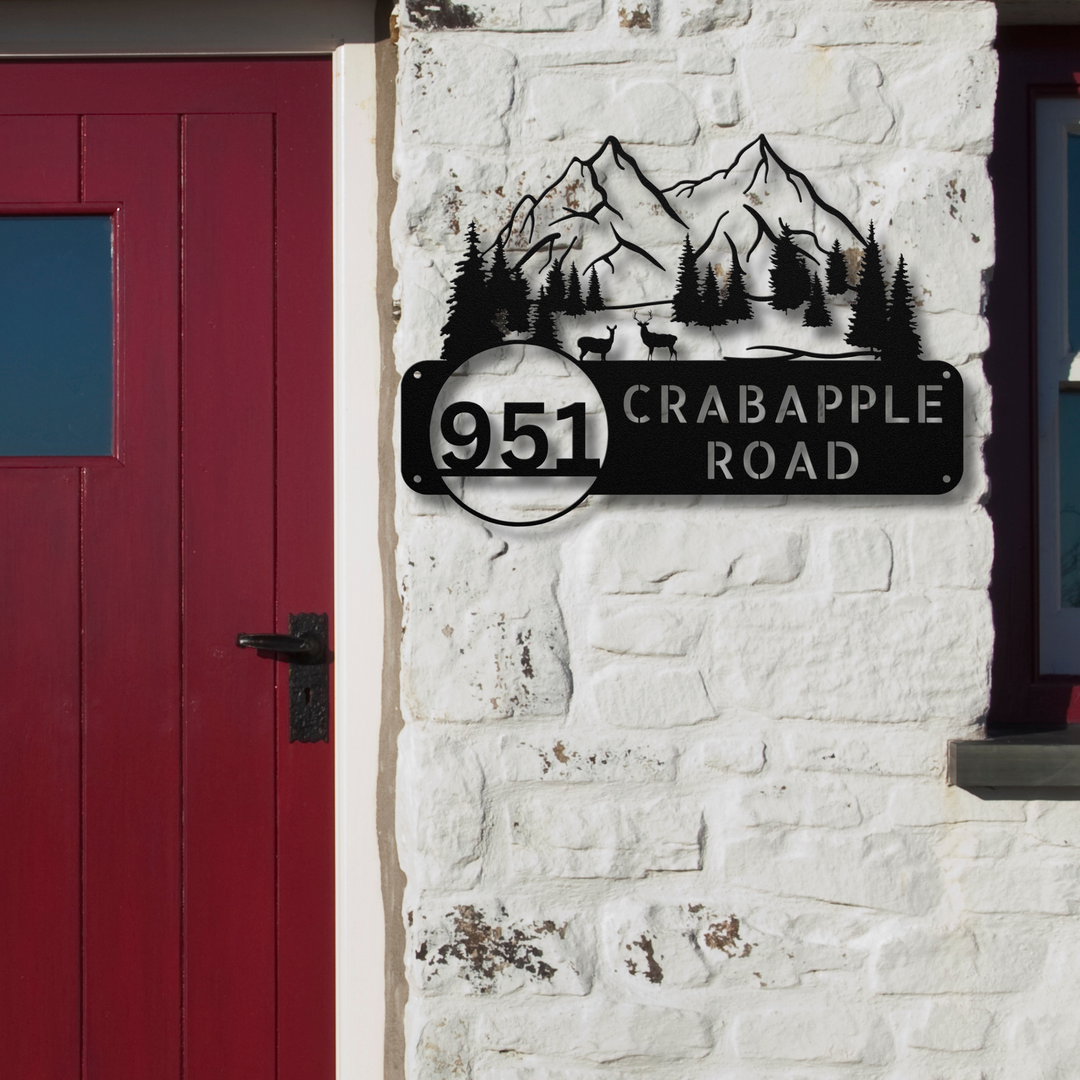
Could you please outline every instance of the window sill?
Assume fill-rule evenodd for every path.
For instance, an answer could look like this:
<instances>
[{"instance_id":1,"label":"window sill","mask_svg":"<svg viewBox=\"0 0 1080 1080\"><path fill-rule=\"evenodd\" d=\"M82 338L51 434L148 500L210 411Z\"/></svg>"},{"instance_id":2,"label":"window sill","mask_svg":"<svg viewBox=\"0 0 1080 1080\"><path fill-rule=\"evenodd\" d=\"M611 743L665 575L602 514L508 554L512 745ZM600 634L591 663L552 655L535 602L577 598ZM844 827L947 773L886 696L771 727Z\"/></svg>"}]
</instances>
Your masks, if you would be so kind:
<instances>
[{"instance_id":1,"label":"window sill","mask_svg":"<svg viewBox=\"0 0 1080 1080\"><path fill-rule=\"evenodd\" d=\"M948 782L985 799L1025 799L1080 800L1080 723L1059 730L1028 734L1017 734L977 740L951 740L948 747Z\"/></svg>"}]
</instances>

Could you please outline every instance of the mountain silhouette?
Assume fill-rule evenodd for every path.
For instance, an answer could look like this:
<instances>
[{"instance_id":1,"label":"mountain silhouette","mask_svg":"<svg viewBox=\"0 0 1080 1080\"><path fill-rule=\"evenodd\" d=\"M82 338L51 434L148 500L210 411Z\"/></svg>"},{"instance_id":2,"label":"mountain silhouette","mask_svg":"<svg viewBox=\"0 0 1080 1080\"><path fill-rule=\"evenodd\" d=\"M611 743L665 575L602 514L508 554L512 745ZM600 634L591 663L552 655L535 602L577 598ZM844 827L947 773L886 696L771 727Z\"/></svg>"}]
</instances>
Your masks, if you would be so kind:
<instances>
[{"instance_id":1,"label":"mountain silhouette","mask_svg":"<svg viewBox=\"0 0 1080 1080\"><path fill-rule=\"evenodd\" d=\"M631 306L670 301L675 294L681 248L688 236L696 258L729 269L732 246L738 250L751 296L769 295L769 261L775 244L786 231L803 254L808 272L825 274L829 250L838 242L843 249L865 246L864 237L850 220L820 196L808 176L781 159L763 134L741 148L729 165L698 179L686 179L661 189L614 136L609 136L591 156L574 156L561 173L540 192L523 194L496 234L505 246L507 259L533 281L543 280L552 262L574 261L583 282L595 269L608 306Z\"/></svg>"}]
</instances>

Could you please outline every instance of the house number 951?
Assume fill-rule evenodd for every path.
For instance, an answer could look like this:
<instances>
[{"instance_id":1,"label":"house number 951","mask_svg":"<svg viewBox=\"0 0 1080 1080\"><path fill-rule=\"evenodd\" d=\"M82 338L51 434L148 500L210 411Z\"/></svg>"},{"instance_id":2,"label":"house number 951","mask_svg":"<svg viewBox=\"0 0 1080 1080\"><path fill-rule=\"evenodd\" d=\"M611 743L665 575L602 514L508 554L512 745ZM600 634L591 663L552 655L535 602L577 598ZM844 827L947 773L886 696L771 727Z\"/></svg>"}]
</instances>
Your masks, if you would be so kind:
<instances>
[{"instance_id":1,"label":"house number 951","mask_svg":"<svg viewBox=\"0 0 1080 1080\"><path fill-rule=\"evenodd\" d=\"M549 433L539 424L520 421L523 416L548 416L544 402L505 402L503 411L502 440L512 448L499 455L507 468L483 470L485 474L506 472L527 473L539 471L549 456ZM492 436L490 419L484 407L474 401L460 400L451 404L443 411L440 422L441 435L448 444L461 448L472 447L472 452L463 457L451 452L441 456L451 474L477 473L489 454ZM572 476L580 470L595 473L599 461L586 457L586 403L576 401L555 410L556 421L570 420L571 456L556 458L555 471ZM472 419L471 431L458 431L458 419L466 416ZM520 440L527 440L531 447L528 453L518 454L513 448Z\"/></svg>"}]
</instances>

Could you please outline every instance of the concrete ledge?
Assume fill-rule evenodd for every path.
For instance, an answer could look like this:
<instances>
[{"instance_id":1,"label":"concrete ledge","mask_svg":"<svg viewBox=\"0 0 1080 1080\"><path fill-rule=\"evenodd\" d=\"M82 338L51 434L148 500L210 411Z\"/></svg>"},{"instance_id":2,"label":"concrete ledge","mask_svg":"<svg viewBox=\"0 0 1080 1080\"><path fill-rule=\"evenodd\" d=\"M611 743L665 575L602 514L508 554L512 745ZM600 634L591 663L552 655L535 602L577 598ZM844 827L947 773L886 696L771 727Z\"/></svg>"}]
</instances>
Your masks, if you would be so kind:
<instances>
[{"instance_id":1,"label":"concrete ledge","mask_svg":"<svg viewBox=\"0 0 1080 1080\"><path fill-rule=\"evenodd\" d=\"M1014 735L978 740L951 740L948 749L948 783L988 799L1080 799L1080 725L1073 725L1062 730L1024 735Z\"/></svg>"}]
</instances>

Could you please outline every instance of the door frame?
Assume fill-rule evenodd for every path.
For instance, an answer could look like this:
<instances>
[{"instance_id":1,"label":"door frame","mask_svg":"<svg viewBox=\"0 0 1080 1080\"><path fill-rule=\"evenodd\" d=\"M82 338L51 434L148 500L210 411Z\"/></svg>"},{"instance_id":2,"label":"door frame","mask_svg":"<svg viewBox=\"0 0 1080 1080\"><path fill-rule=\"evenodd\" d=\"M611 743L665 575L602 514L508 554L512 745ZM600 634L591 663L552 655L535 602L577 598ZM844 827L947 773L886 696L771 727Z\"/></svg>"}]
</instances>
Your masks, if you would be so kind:
<instances>
[{"instance_id":1,"label":"door frame","mask_svg":"<svg viewBox=\"0 0 1080 1080\"><path fill-rule=\"evenodd\" d=\"M380 790L385 604L380 520L393 523L393 485L388 485L388 506L380 501L380 452L390 445L383 402L378 275L378 180L376 156L376 69L374 44L346 44L334 50L334 295L335 645L336 743L335 748L336 946L338 1076L344 1080L375 1080L383 1076L388 989L385 923L401 921L400 910L384 910L383 877L376 813L381 800L392 800L392 790ZM395 891L388 889L387 901L391 906Z\"/></svg>"},{"instance_id":2,"label":"door frame","mask_svg":"<svg viewBox=\"0 0 1080 1080\"><path fill-rule=\"evenodd\" d=\"M389 441L383 398L379 301L379 244L376 97L375 0L353 1L344 44L333 36L345 10L341 0L293 0L268 31L264 18L252 17L249 32L237 30L238 16L254 15L259 0L231 0L212 11L177 0L152 6L122 0L107 5L66 0L51 6L47 29L23 4L15 14L0 14L0 60L85 59L323 54L333 59L334 534L335 610L335 847L337 1076L343 1080L376 1080L383 1076L387 993L385 925L400 913L385 911L376 810L393 795L380 789L380 747L384 670L384 556L380 546L380 523L392 520L393 507L380 502L380 446ZM198 29L198 44L193 47L175 35L177 17L184 17L186 30Z\"/></svg>"}]
</instances>

